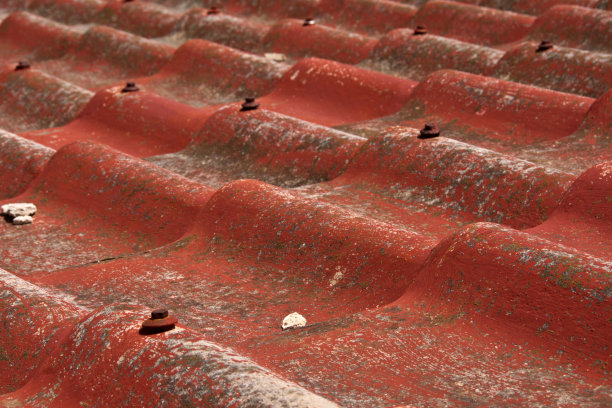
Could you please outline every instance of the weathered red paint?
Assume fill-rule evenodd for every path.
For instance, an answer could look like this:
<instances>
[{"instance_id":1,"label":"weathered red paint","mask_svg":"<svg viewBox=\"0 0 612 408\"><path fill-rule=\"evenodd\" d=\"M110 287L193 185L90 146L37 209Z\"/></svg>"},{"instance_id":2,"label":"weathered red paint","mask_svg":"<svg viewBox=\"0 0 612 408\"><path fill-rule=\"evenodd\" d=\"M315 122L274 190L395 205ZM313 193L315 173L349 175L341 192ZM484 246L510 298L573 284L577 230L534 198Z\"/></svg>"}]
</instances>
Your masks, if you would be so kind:
<instances>
[{"instance_id":1,"label":"weathered red paint","mask_svg":"<svg viewBox=\"0 0 612 408\"><path fill-rule=\"evenodd\" d=\"M424 403L433 402L440 396L459 403L467 392L483 404L505 401L526 401L546 403L562 397L588 406L607 399L600 385L605 384L605 369L599 362L605 355L605 343L611 329L605 324L609 300L602 300L606 264L538 238L490 224L476 224L464 229L438 245L412 285L399 299L376 308L341 317L336 310L334 320L317 321L323 310L304 307L300 311L315 321L303 330L285 333L274 327L279 321L250 307L239 307L252 299L232 295L226 291L254 290L253 283L270 282L274 275L268 266L266 280L253 280L258 269L249 268L247 281L240 275L219 281L216 277L223 270L236 267L206 260L222 252L225 259L232 254L238 259L247 260L259 253L258 263L265 262L268 251L289 255L283 247L258 247L259 238L245 245L239 229L227 237L222 226L214 228L213 245L205 258L196 253L187 257L209 265L204 269L182 272L186 262L168 264L166 260L189 254L202 244L192 240L141 259L124 259L79 270L68 270L36 279L43 283L64 287L68 282L80 296L80 302L87 303L90 296L111 302L129 288L130 298L157 299L149 274L161 278L166 270L174 276L170 288L202 299L187 311L179 311L181 320L188 318L190 327L199 327L207 336L227 342L240 351L315 388L323 386L345 405L373 404L377 401ZM124 271L133 271L138 263L142 276L136 288ZM227 205L224 196L231 191L237 201L244 198L243 189L234 188L218 196ZM219 309L220 300L230 295L233 307ZM512 393L484 393L490 387L497 389L511 387ZM193 280L201 286L197 292L185 292ZM266 329L277 333L260 336L253 331ZM299 359L303 364L287 364L289 355ZM175 305L173 294L164 297L164 303ZM302 259L307 262L311 247L307 244ZM374 372L385 387L374 381L368 372ZM198 277L198 271L208 271L206 281ZM220 202L213 199L209 208L212 212ZM231 222L248 222L249 217L239 217ZM550 378L561 386L550 390ZM301 294L300 304L312 305ZM203 290L202 285L214 285L215 290ZM563 301L566 308L549 307ZM228 252L232 245L240 245L234 251ZM282 311L271 314L278 317L284 315ZM519 386L526 383L530 384L528 390ZM427 383L429 392L421 391Z\"/></svg>"},{"instance_id":2,"label":"weathered red paint","mask_svg":"<svg viewBox=\"0 0 612 408\"><path fill-rule=\"evenodd\" d=\"M217 14L208 14L208 10L200 8L193 8L184 14L178 24L177 29L183 30L188 38L199 38L247 52L253 53L261 51L263 39L270 28L267 25L245 18L238 17L221 12Z\"/></svg>"},{"instance_id":3,"label":"weathered red paint","mask_svg":"<svg viewBox=\"0 0 612 408\"><path fill-rule=\"evenodd\" d=\"M73 84L38 70L38 65L33 65L28 69L15 71L15 64L4 66L0 73L0 127L12 132L22 132L30 130L62 125L73 119L83 108L94 94Z\"/></svg>"},{"instance_id":4,"label":"weathered red paint","mask_svg":"<svg viewBox=\"0 0 612 408\"><path fill-rule=\"evenodd\" d=\"M146 405L191 406L204 404L211 407L242 406L246 405L332 408L337 406L295 384L281 378L231 349L206 340L197 332L181 326L164 333L142 336L138 329L148 310L141 306L116 304L91 312L77 307L59 296L47 292L0 269L0 296L12 303L3 304L2 313L12 318L9 325L2 325L2 334L11 348L6 350L0 369L9 382L3 380L0 402L6 406L40 405L44 406L107 405ZM23 362L20 366L10 367L15 362ZM179 372L174 369L179 366L183 367ZM25 385L13 392L19 385Z\"/></svg>"},{"instance_id":5,"label":"weathered red paint","mask_svg":"<svg viewBox=\"0 0 612 408\"><path fill-rule=\"evenodd\" d=\"M373 38L316 24L304 26L303 20L281 20L270 29L263 41L266 49L296 58L305 57L317 57L329 59L349 64L357 64L366 58L376 42Z\"/></svg>"},{"instance_id":6,"label":"weathered red paint","mask_svg":"<svg viewBox=\"0 0 612 408\"><path fill-rule=\"evenodd\" d=\"M416 83L411 81L326 60L315 58L301 60L285 73L274 89L272 93L260 99L261 107L323 125L333 126L365 120L394 113L406 102Z\"/></svg>"},{"instance_id":7,"label":"weathered red paint","mask_svg":"<svg viewBox=\"0 0 612 408\"><path fill-rule=\"evenodd\" d=\"M411 23L417 9L411 5L389 0L326 0L319 2L317 8L317 13L310 17L320 17L329 22L346 28L352 31L369 33L373 34L378 33L384 33L393 29L407 26Z\"/></svg>"},{"instance_id":8,"label":"weathered red paint","mask_svg":"<svg viewBox=\"0 0 612 408\"><path fill-rule=\"evenodd\" d=\"M40 174L23 194L2 202L32 202L38 206L36 222L19 229L8 223L0 223L0 232L3 238L1 267L14 272L30 273L39 269L53 270L115 256L128 252L137 251L171 242L181 236L214 190L148 163L120 153L112 149L91 143L76 142L58 150Z\"/></svg>"},{"instance_id":9,"label":"weathered red paint","mask_svg":"<svg viewBox=\"0 0 612 408\"><path fill-rule=\"evenodd\" d=\"M181 17L180 13L171 9L153 3L137 1L131 2L111 2L96 14L95 19L100 24L108 25L146 37L161 37L172 32Z\"/></svg>"},{"instance_id":10,"label":"weathered red paint","mask_svg":"<svg viewBox=\"0 0 612 408\"><path fill-rule=\"evenodd\" d=\"M107 27L103 26L94 26L82 34L75 52L67 55L61 59L46 61L38 65L44 71L88 89L97 90L110 85L122 78L132 78L144 75L151 75L156 72L169 61L174 49L170 46ZM67 70L65 66L72 67Z\"/></svg>"},{"instance_id":11,"label":"weathered red paint","mask_svg":"<svg viewBox=\"0 0 612 408\"><path fill-rule=\"evenodd\" d=\"M568 171L577 175L595 164L612 161L612 141L609 130L612 122L612 92L608 91L593 103L580 127L572 134L564 138L549 142L533 145L520 152L521 156L529 160L541 162Z\"/></svg>"},{"instance_id":12,"label":"weathered red paint","mask_svg":"<svg viewBox=\"0 0 612 408\"><path fill-rule=\"evenodd\" d=\"M147 77L137 79L138 83L144 84L146 89L151 89L165 96L196 106L202 106L230 102L251 96L260 96L269 93L281 77L289 68L286 64L274 62L253 54L243 52L218 44L203 40L189 40L176 50L172 58L157 74Z\"/></svg>"},{"instance_id":13,"label":"weathered red paint","mask_svg":"<svg viewBox=\"0 0 612 408\"><path fill-rule=\"evenodd\" d=\"M558 5L574 5L586 7L596 7L601 0L459 0L460 2L505 10L509 10L521 13L535 15L539 15L545 12L551 8Z\"/></svg>"},{"instance_id":14,"label":"weathered red paint","mask_svg":"<svg viewBox=\"0 0 612 408\"><path fill-rule=\"evenodd\" d=\"M369 126L375 129L395 124L400 124L420 128L427 122L436 123L444 135L485 147L503 151L522 145L528 145L543 141L556 139L569 135L579 127L585 118L588 110L594 99L542 89L487 77L448 70L441 70L431 74L417 86L405 105L396 115L375 121ZM355 128L364 127L365 135L371 132L366 124L356 124ZM560 117L558 112L564 112Z\"/></svg>"},{"instance_id":15,"label":"weathered red paint","mask_svg":"<svg viewBox=\"0 0 612 408\"><path fill-rule=\"evenodd\" d=\"M428 74L441 69L453 69L476 74L483 74L490 71L503 56L503 52L492 48L463 42L431 34L421 35L414 35L414 30L408 29L398 29L392 31L380 39L370 54L365 65L386 73L398 76L403 76L413 80L422 81Z\"/></svg>"},{"instance_id":16,"label":"weathered red paint","mask_svg":"<svg viewBox=\"0 0 612 408\"><path fill-rule=\"evenodd\" d=\"M41 364L47 356L55 351L68 330L80 317L82 310L59 295L52 295L39 287L21 279L5 270L0 269L0 308L3 323L0 327L0 340L2 338L0 366L0 374L3 380L0 384L0 400L8 393L15 391L25 385L30 379L34 378Z\"/></svg>"},{"instance_id":17,"label":"weathered red paint","mask_svg":"<svg viewBox=\"0 0 612 408\"><path fill-rule=\"evenodd\" d=\"M107 0L28 0L26 1L21 1L23 8L24 2L29 11L34 12L45 17L49 18L69 24L83 23L91 21L107 2Z\"/></svg>"},{"instance_id":18,"label":"weathered red paint","mask_svg":"<svg viewBox=\"0 0 612 408\"><path fill-rule=\"evenodd\" d=\"M32 131L20 135L52 148L57 149L73 142L87 140L105 144L137 157L144 157L176 151L186 147L199 130L207 118L200 110L144 91L121 93L123 86L116 86L97 93L74 120L64 127Z\"/></svg>"},{"instance_id":19,"label":"weathered red paint","mask_svg":"<svg viewBox=\"0 0 612 408\"><path fill-rule=\"evenodd\" d=\"M336 195L352 203L352 207L360 207L359 201L363 201L363 211L373 216L376 210L383 214L386 208L395 208L395 223L401 223L424 234L431 233L439 237L469 222L484 220L507 224L517 228L540 224L558 205L564 192L573 178L567 174L442 137L434 139L417 139L418 131L401 128L391 128L381 135L371 139L352 160L343 174L328 183L320 193L330 190L328 195L321 194L321 200L330 200ZM387 201L387 205L377 205L379 200ZM371 196L358 194L362 191Z\"/></svg>"},{"instance_id":20,"label":"weathered red paint","mask_svg":"<svg viewBox=\"0 0 612 408\"><path fill-rule=\"evenodd\" d=\"M451 1L436 1L429 2L421 7L414 17L415 25L425 25L431 33L464 41L485 45L497 45L516 41L526 36L535 19L534 17L511 12L469 5Z\"/></svg>"},{"instance_id":21,"label":"weathered red paint","mask_svg":"<svg viewBox=\"0 0 612 408\"><path fill-rule=\"evenodd\" d=\"M233 14L245 15L246 16L255 14L264 18L287 18L285 17L299 18L305 15L312 16L319 8L322 2L321 0L298 0L289 2L282 0L229 0L224 2L221 11Z\"/></svg>"},{"instance_id":22,"label":"weathered red paint","mask_svg":"<svg viewBox=\"0 0 612 408\"><path fill-rule=\"evenodd\" d=\"M15 135L4 131L0 131L0 174L2 174L2 179L0 183L0 199L12 197L23 192L37 175L41 172L43 168L54 153L53 149L51 149Z\"/></svg>"},{"instance_id":23,"label":"weathered red paint","mask_svg":"<svg viewBox=\"0 0 612 408\"><path fill-rule=\"evenodd\" d=\"M294 1L274 0L230 0L225 2L223 10L244 15L251 15L255 13L271 19L294 18L298 19L311 18L319 19L327 25L342 27L351 31L363 33L383 33L392 29L408 25L412 19L416 10L414 6L386 0L298 0Z\"/></svg>"},{"instance_id":24,"label":"weathered red paint","mask_svg":"<svg viewBox=\"0 0 612 408\"><path fill-rule=\"evenodd\" d=\"M218 110L205 124L198 135L193 138L192 146L178 153L159 156L149 160L163 167L190 178L214 187L220 187L228 181L243 178L259 179L280 186L293 186L324 181L334 178L342 172L357 148L364 143L365 139L268 111L262 108L244 113L234 104Z\"/></svg>"},{"instance_id":25,"label":"weathered red paint","mask_svg":"<svg viewBox=\"0 0 612 408\"><path fill-rule=\"evenodd\" d=\"M545 38L555 43L566 47L586 49L592 51L608 53L612 52L612 12L568 5L559 5L548 10L537 19L532 28L529 37L534 40Z\"/></svg>"},{"instance_id":26,"label":"weathered red paint","mask_svg":"<svg viewBox=\"0 0 612 408\"><path fill-rule=\"evenodd\" d=\"M0 54L3 62L10 63L15 63L17 59L33 62L51 58L58 58L69 52L73 52L80 36L78 32L70 27L26 12L15 12L6 17L0 25Z\"/></svg>"},{"instance_id":27,"label":"weathered red paint","mask_svg":"<svg viewBox=\"0 0 612 408\"><path fill-rule=\"evenodd\" d=\"M2 0L6 18L0 25L0 126L21 136L0 130L0 203L31 202L39 207L31 225L0 224L0 406L294 406L298 407L499 406L610 406L610 383L612 203L611 92L607 85L607 0L542 0L464 0L471 5L445 1L305 0L152 1L92 0ZM141 331L142 325L156 308L166 308L179 325L157 335ZM307 326L283 331L280 322L293 311L307 318ZM419 138L419 130L429 121L442 132L438 138ZM255 98L256 110L240 111L243 98ZM535 54L541 40L552 40L554 48ZM139 92L121 93L126 82L135 82ZM426 35L412 36L416 24L428 26ZM30 60L30 69L14 71L18 60ZM268 54L277 51L289 57L285 63ZM301 26L305 18L314 18L316 25ZM220 13L206 13L214 4Z\"/></svg>"},{"instance_id":28,"label":"weathered red paint","mask_svg":"<svg viewBox=\"0 0 612 408\"><path fill-rule=\"evenodd\" d=\"M362 217L336 207L323 204L253 180L231 182L219 190L206 205L192 229L176 243L152 252L81 268L41 274L40 279L59 284L67 278L73 281L67 286L84 289L81 298L85 304L99 298L140 298L147 302L155 298L174 312L179 320L207 332L212 322L222 315L226 324L216 332L235 343L272 332L280 333L280 323L283 317L295 309L307 315L311 324L383 304L397 298L412 281L434 241L418 234L381 222ZM201 300L190 305L183 302L178 294L187 291ZM155 288L173 282L162 294ZM138 279L138 288L128 283ZM276 225L271 230L260 225ZM92 285L88 291L83 285Z\"/></svg>"},{"instance_id":29,"label":"weathered red paint","mask_svg":"<svg viewBox=\"0 0 612 408\"><path fill-rule=\"evenodd\" d=\"M609 299L599 297L608 285L598 279L606 276L606 265L549 243L512 230L489 224L475 224L448 238L436 247L416 281L400 299L383 307L313 326L280 338L271 336L250 341L244 348L257 349L264 361L298 378L304 378L314 387L333 388L334 394L347 395L342 401L347 406L384 405L393 405L400 401L416 405L431 405L443 400L458 405L549 405L567 397L572 405L596 406L606 401L606 369L601 363L606 357L603 349L611 326L605 322ZM285 362L289 355L309 364L292 365ZM573 262L574 268L566 281L562 275ZM324 359L325 371L313 363ZM533 251L526 259L524 247ZM579 354L589 349L587 357ZM584 290L576 290L582 282Z\"/></svg>"},{"instance_id":30,"label":"weathered red paint","mask_svg":"<svg viewBox=\"0 0 612 408\"><path fill-rule=\"evenodd\" d=\"M563 47L558 45L547 51L536 53L538 43L524 42L507 51L496 67L490 74L505 79L560 91L592 97L601 96L612 85L612 54L598 53Z\"/></svg>"},{"instance_id":31,"label":"weathered red paint","mask_svg":"<svg viewBox=\"0 0 612 408\"><path fill-rule=\"evenodd\" d=\"M565 245L577 248L586 253L608 260L612 259L612 220L609 216L612 212L612 162L605 162L586 171L574 182L564 197L558 208L546 222L529 231L533 233L543 236L552 241L556 241Z\"/></svg>"}]
</instances>

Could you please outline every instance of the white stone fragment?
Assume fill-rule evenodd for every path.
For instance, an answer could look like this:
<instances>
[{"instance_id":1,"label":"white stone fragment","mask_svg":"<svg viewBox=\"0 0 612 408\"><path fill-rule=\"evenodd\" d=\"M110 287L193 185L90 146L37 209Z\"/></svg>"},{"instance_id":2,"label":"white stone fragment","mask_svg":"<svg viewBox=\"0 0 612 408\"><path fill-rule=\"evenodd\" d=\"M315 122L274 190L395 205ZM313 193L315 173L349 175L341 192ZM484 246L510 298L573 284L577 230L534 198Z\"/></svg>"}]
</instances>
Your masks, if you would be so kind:
<instances>
[{"instance_id":1,"label":"white stone fragment","mask_svg":"<svg viewBox=\"0 0 612 408\"><path fill-rule=\"evenodd\" d=\"M12 223L15 225L21 225L30 224L33 222L33 218L31 216L27 215L22 215L24 216L18 216L14 218L13 217Z\"/></svg>"},{"instance_id":2,"label":"white stone fragment","mask_svg":"<svg viewBox=\"0 0 612 408\"><path fill-rule=\"evenodd\" d=\"M287 60L287 58L284 54L278 53L265 53L264 55L266 59L276 62L283 62Z\"/></svg>"},{"instance_id":3,"label":"white stone fragment","mask_svg":"<svg viewBox=\"0 0 612 408\"><path fill-rule=\"evenodd\" d=\"M339 271L340 267L337 267L337 271L330 281L329 286L330 287L332 287L336 285L344 276L343 272L340 269Z\"/></svg>"},{"instance_id":4,"label":"white stone fragment","mask_svg":"<svg viewBox=\"0 0 612 408\"><path fill-rule=\"evenodd\" d=\"M285 330L290 328L303 327L305 326L307 321L306 320L303 316L296 312L293 312L285 317L282 322L282 330Z\"/></svg>"},{"instance_id":5,"label":"white stone fragment","mask_svg":"<svg viewBox=\"0 0 612 408\"><path fill-rule=\"evenodd\" d=\"M31 203L14 203L10 204L6 204L1 206L1 215L7 215L14 218L18 217L27 216L32 216L36 214L37 209L35 205Z\"/></svg>"}]
</instances>

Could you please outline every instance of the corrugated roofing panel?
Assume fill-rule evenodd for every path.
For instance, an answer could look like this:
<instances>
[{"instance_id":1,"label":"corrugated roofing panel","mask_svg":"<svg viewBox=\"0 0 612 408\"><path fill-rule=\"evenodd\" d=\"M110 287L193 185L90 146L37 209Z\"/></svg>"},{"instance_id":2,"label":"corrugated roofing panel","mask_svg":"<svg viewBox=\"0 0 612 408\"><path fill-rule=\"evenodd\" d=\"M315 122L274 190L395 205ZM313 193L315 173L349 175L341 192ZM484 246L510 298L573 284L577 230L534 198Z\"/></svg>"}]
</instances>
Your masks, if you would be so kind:
<instances>
[{"instance_id":1,"label":"corrugated roofing panel","mask_svg":"<svg viewBox=\"0 0 612 408\"><path fill-rule=\"evenodd\" d=\"M155 0L0 0L0 204L33 203L20 219L6 208L0 227L0 406L430 407L455 406L566 406L599 407L612 405L610 372L612 240L610 6L606 0L467 0L463 1L319 0ZM296 311L298 325L283 331L282 320Z\"/></svg>"}]
</instances>

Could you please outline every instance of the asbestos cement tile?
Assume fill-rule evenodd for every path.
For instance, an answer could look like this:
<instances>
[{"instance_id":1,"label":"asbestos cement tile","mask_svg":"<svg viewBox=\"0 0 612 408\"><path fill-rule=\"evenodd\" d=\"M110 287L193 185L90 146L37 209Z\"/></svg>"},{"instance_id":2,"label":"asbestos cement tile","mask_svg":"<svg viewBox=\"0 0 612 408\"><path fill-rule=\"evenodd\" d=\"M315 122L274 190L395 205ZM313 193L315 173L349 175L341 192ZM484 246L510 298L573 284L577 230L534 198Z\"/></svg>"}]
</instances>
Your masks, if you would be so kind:
<instances>
[{"instance_id":1,"label":"asbestos cement tile","mask_svg":"<svg viewBox=\"0 0 612 408\"><path fill-rule=\"evenodd\" d=\"M525 14L538 15L544 13L551 8L560 5L573 5L585 7L596 7L602 0L460 0L461 2L466 3L503 10L509 10Z\"/></svg>"},{"instance_id":2,"label":"asbestos cement tile","mask_svg":"<svg viewBox=\"0 0 612 408\"><path fill-rule=\"evenodd\" d=\"M492 48L460 41L431 34L421 35L415 35L413 29L398 29L390 32L379 40L363 65L392 75L404 77L414 80L421 81L429 74L439 69L452 69L477 74L484 74L492 70L504 55L502 51Z\"/></svg>"},{"instance_id":3,"label":"asbestos cement tile","mask_svg":"<svg viewBox=\"0 0 612 408\"><path fill-rule=\"evenodd\" d=\"M609 0L403 0L133 0L0 0L0 204L31 203L38 207L31 224L14 225L9 214L0 219L0 406L101 406L322 407L565 406L600 407L612 405L609 341L612 336L612 108ZM282 321L293 312L304 316L304 325L283 330ZM169 329L158 333L142 330L144 321Z\"/></svg>"},{"instance_id":4,"label":"asbestos cement tile","mask_svg":"<svg viewBox=\"0 0 612 408\"><path fill-rule=\"evenodd\" d=\"M199 219L181 240L156 250L94 265L66 269L55 273L44 272L38 275L40 279L58 282L71 279L66 288L76 294L79 290L78 301L83 305L105 298L110 302L137 299L166 303L176 310L184 310L190 326L208 332L219 318L228 324L218 327L216 335L225 336L234 343L275 331L280 331L280 322L299 305L312 323L326 320L384 304L398 297L413 280L434 241L418 234L329 205L253 180L241 180L227 184L214 195L200 214ZM165 281L169 286L163 295L152 289ZM180 293L186 294L195 301L182 303ZM95 285L86 291L82 285L86 282ZM376 274L364 272L373 269L378 270ZM111 290L112 281L117 286Z\"/></svg>"},{"instance_id":5,"label":"asbestos cement tile","mask_svg":"<svg viewBox=\"0 0 612 408\"><path fill-rule=\"evenodd\" d=\"M238 16L226 14L221 10L216 13L209 12L209 10L201 8L193 8L183 15L177 25L176 29L181 30L187 38L203 39L247 52L254 53L262 50L262 46L263 40L270 28L267 24L262 23Z\"/></svg>"},{"instance_id":6,"label":"asbestos cement tile","mask_svg":"<svg viewBox=\"0 0 612 408\"><path fill-rule=\"evenodd\" d=\"M7 16L0 25L0 57L3 63L15 63L22 61L30 63L42 60L61 57L66 53L74 50L80 37L80 32L68 26L25 12L14 12Z\"/></svg>"},{"instance_id":7,"label":"asbestos cement tile","mask_svg":"<svg viewBox=\"0 0 612 408\"><path fill-rule=\"evenodd\" d=\"M376 43L376 39L355 33L331 28L315 24L306 24L301 20L287 20L280 21L273 26L263 40L265 49L287 55L294 58L309 57L319 57L349 64L357 64L366 58Z\"/></svg>"},{"instance_id":8,"label":"asbestos cement tile","mask_svg":"<svg viewBox=\"0 0 612 408\"><path fill-rule=\"evenodd\" d=\"M181 13L154 3L143 2L139 1L125 2L110 2L95 15L95 19L99 24L111 26L121 30L126 31L145 37L161 37L171 33L182 16Z\"/></svg>"},{"instance_id":9,"label":"asbestos cement tile","mask_svg":"<svg viewBox=\"0 0 612 408\"><path fill-rule=\"evenodd\" d=\"M51 149L0 129L0 174L2 174L2 181L0 184L0 199L4 199L12 197L21 193L27 188L34 178L38 175L55 152Z\"/></svg>"},{"instance_id":10,"label":"asbestos cement tile","mask_svg":"<svg viewBox=\"0 0 612 408\"><path fill-rule=\"evenodd\" d=\"M578 94L595 98L600 96L608 90L612 82L612 54L599 53L553 45L552 49L536 53L539 44L530 42L524 42L508 50L490 74L495 77L559 91Z\"/></svg>"},{"instance_id":11,"label":"asbestos cement tile","mask_svg":"<svg viewBox=\"0 0 612 408\"><path fill-rule=\"evenodd\" d=\"M365 136L378 133L381 129L393 125L409 126L420 129L426 123L431 122L436 124L443 135L473 144L499 151L511 151L522 146L558 139L568 136L579 129L595 99L562 93L483 76L448 70L440 70L431 74L418 84L401 110L397 113L388 117L341 127L346 130L359 133Z\"/></svg>"},{"instance_id":12,"label":"asbestos cement tile","mask_svg":"<svg viewBox=\"0 0 612 408\"><path fill-rule=\"evenodd\" d=\"M261 107L318 124L334 126L365 120L394 113L399 110L408 99L416 83L411 81L331 61L315 58L308 58L301 60L285 73L269 95L259 99Z\"/></svg>"},{"instance_id":13,"label":"asbestos cement tile","mask_svg":"<svg viewBox=\"0 0 612 408\"><path fill-rule=\"evenodd\" d=\"M76 402L80 405L102 403L109 406L127 403L136 398L139 404L151 405L168 404L172 406L205 404L221 406L253 404L260 406L312 407L333 408L337 405L295 384L285 380L231 349L206 340L193 330L180 326L162 336L140 336L139 329L149 310L141 305L117 304L91 311L77 307L66 298L46 291L0 269L0 297L9 303L1 303L3 315L12 317L9 324L3 324L1 331L4 339L10 339L0 369L5 376L0 401L5 405L72 405ZM172 387L170 392L158 392L162 385ZM35 369L42 364L43 371L34 375ZM176 372L176 366L191 367ZM84 362L83 356L97 356Z\"/></svg>"},{"instance_id":14,"label":"asbestos cement tile","mask_svg":"<svg viewBox=\"0 0 612 408\"><path fill-rule=\"evenodd\" d=\"M283 63L278 63L254 54L244 52L209 41L195 39L186 42L174 52L172 58L159 72L154 75L137 79L138 84L143 85L143 89L149 89L164 96L198 107L232 102L247 97L258 97L270 93L283 75L291 67Z\"/></svg>"},{"instance_id":15,"label":"asbestos cement tile","mask_svg":"<svg viewBox=\"0 0 612 408\"><path fill-rule=\"evenodd\" d=\"M329 180L341 174L349 160L360 146L365 142L364 138L341 132L262 109L242 112L237 106L228 106L218 110L206 123L198 134L194 136L192 146L180 152L153 157L147 160L160 166L209 186L220 187L227 182L242 178L256 179L284 187L290 187Z\"/></svg>"},{"instance_id":16,"label":"asbestos cement tile","mask_svg":"<svg viewBox=\"0 0 612 408\"><path fill-rule=\"evenodd\" d=\"M15 273L26 275L38 270L57 270L71 265L93 262L128 252L159 246L163 242L168 243L179 237L214 191L210 188L103 146L82 142L76 142L62 148L55 153L43 170L24 193L2 203L27 202L34 203L38 208L32 224L19 226L6 222L0 223L0 230L3 241L1 266Z\"/></svg>"},{"instance_id":17,"label":"asbestos cement tile","mask_svg":"<svg viewBox=\"0 0 612 408\"><path fill-rule=\"evenodd\" d=\"M99 92L94 96L73 121L63 127L39 130L21 133L21 136L53 148L58 149L73 142L86 140L101 143L137 157L144 157L177 151L186 147L206 120L206 116L198 109L142 91L134 92L122 92L125 86L116 86Z\"/></svg>"},{"instance_id":18,"label":"asbestos cement tile","mask_svg":"<svg viewBox=\"0 0 612 408\"><path fill-rule=\"evenodd\" d=\"M534 17L513 12L497 10L491 8L481 7L451 1L433 0L422 6L416 14L414 18L415 25L424 25L431 33L464 41L484 45L499 45L520 40L527 35L535 19Z\"/></svg>"},{"instance_id":19,"label":"asbestos cement tile","mask_svg":"<svg viewBox=\"0 0 612 408\"><path fill-rule=\"evenodd\" d=\"M291 301L291 292L280 292L284 300L279 304L258 300L274 288L264 289L274 282L275 273L269 267L266 280L253 279L259 269L242 263L258 253L258 263L265 263L269 251L288 254L285 247L258 247L259 237L236 252L227 252L227 245L241 245L243 235L237 231L228 236L220 232L227 224L215 228L215 244L198 257L199 238L144 257L130 258L35 278L36 282L61 288L78 296L77 301L86 304L91 298L112 300L123 297L160 301L153 293L165 280L171 287L161 300L178 311L179 316L208 337L221 341L314 389L323 389L344 406L382 406L390 403L431 404L442 399L464 405L466 398L488 404L512 401L546 404L564 396L577 404L594 407L607 400L606 373L599 363L605 356L606 341L611 329L605 322L609 308L601 293L609 283L608 263L538 238L493 224L474 224L443 240L434 250L412 284L396 301L348 315L334 313L335 319L322 320L326 308L310 309L311 302ZM319 290L331 292L327 297L317 296L317 304L340 296L357 277L345 269L330 268ZM289 310L296 310L313 320L306 328L283 334L278 326L281 317ZM183 272L181 266L166 263L183 255L206 266ZM221 191L218 199L252 191L242 182L232 186L233 193ZM143 266L138 286L126 273L138 263ZM180 297L186 293L199 301L184 311ZM307 244L299 259L309 263L312 247ZM282 227L295 229L298 244L302 230L316 224L296 228L292 222ZM227 268L236 271L219 281L216 276ZM221 255L223 260L231 259L231 267L210 259ZM397 251L392 250L378 256L396 258ZM266 309L242 307L253 301ZM260 223L262 219L238 221L240 217L230 222ZM359 297L352 301L365 305L369 298ZM342 250L343 246L331 246L326 251ZM309 274L311 286L320 280ZM239 296L236 291L249 291L250 296ZM233 299L230 307L223 307L227 298ZM503 389L507 392L484 392L489 389ZM348 302L344 311L352 310L353 302ZM374 289L380 287L373 281L368 286ZM551 381L559 386L550 390ZM202 285L215 287L203 291ZM279 239L291 238L282 233ZM197 278L206 272L207 279ZM565 308L556 307L562 301Z\"/></svg>"},{"instance_id":20,"label":"asbestos cement tile","mask_svg":"<svg viewBox=\"0 0 612 408\"><path fill-rule=\"evenodd\" d=\"M0 125L10 132L22 132L31 130L63 125L73 119L89 101L93 94L89 91L73 84L33 68L17 70L14 64L3 67L0 72Z\"/></svg>"},{"instance_id":21,"label":"asbestos cement tile","mask_svg":"<svg viewBox=\"0 0 612 408\"><path fill-rule=\"evenodd\" d=\"M612 52L612 12L567 5L560 5L549 9L538 18L532 27L529 37L533 40L545 39L566 47L579 48L592 51L608 53Z\"/></svg>"},{"instance_id":22,"label":"asbestos cement tile","mask_svg":"<svg viewBox=\"0 0 612 408\"><path fill-rule=\"evenodd\" d=\"M344 406L394 406L400 404L434 406L441 403L449 403L459 406L480 405L555 405L560 397L570 405L597 407L608 403L609 377L601 362L607 359L606 339L610 334L610 325L604 322L609 312L604 293L609 283L609 264L526 234L489 224L475 224L442 241L431 254L415 283L396 301L383 307L297 330L282 337L271 335L248 343L243 348L264 357L260 360L282 371L290 378L303 378L311 388L331 390ZM298 360L300 364L287 363L288 358Z\"/></svg>"},{"instance_id":23,"label":"asbestos cement tile","mask_svg":"<svg viewBox=\"0 0 612 408\"><path fill-rule=\"evenodd\" d=\"M93 26L83 33L75 51L58 59L45 61L36 65L39 69L90 90L97 90L115 83L120 79L137 77L145 75L152 75L169 61L174 51L173 47L105 26Z\"/></svg>"},{"instance_id":24,"label":"asbestos cement tile","mask_svg":"<svg viewBox=\"0 0 612 408\"><path fill-rule=\"evenodd\" d=\"M478 221L491 221L521 228L537 225L544 221L557 206L574 177L568 174L470 145L441 137L431 140L417 138L418 131L402 128L391 128L378 136L370 139L353 158L340 176L322 185L306 186L298 190L321 200L335 203L372 217L376 217L438 239L467 224Z\"/></svg>"}]
</instances>

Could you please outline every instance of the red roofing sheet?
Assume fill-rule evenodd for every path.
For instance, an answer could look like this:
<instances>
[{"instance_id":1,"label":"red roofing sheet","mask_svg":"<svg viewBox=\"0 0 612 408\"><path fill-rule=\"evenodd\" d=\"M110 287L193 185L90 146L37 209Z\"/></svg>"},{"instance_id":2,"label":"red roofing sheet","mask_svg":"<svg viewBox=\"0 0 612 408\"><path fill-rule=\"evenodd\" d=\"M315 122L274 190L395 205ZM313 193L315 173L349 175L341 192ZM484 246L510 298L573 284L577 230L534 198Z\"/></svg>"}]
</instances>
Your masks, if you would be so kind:
<instances>
[{"instance_id":1,"label":"red roofing sheet","mask_svg":"<svg viewBox=\"0 0 612 408\"><path fill-rule=\"evenodd\" d=\"M459 406L611 406L612 272L612 7L607 0L466 0L462 1L382 0L0 0L0 204L33 203L37 209L22 221L7 210L0 225L0 406L428 407ZM283 331L282 320L295 311L306 321Z\"/></svg>"}]
</instances>

